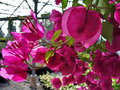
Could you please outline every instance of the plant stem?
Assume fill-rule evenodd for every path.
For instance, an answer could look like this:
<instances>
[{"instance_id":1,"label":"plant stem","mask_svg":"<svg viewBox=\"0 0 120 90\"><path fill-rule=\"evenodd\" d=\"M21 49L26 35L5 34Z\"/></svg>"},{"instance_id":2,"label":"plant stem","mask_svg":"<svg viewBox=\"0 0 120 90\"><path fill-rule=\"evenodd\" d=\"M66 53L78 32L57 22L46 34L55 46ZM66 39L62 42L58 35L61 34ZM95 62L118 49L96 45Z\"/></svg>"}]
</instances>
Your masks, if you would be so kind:
<instances>
[{"instance_id":1,"label":"plant stem","mask_svg":"<svg viewBox=\"0 0 120 90\"><path fill-rule=\"evenodd\" d=\"M53 46L53 44L46 41L42 39L41 38L42 41L49 45Z\"/></svg>"},{"instance_id":2,"label":"plant stem","mask_svg":"<svg viewBox=\"0 0 120 90\"><path fill-rule=\"evenodd\" d=\"M89 10L89 9L92 5L93 0L91 0L91 1L88 5L87 10Z\"/></svg>"},{"instance_id":3,"label":"plant stem","mask_svg":"<svg viewBox=\"0 0 120 90\"><path fill-rule=\"evenodd\" d=\"M32 73L31 80L31 85L32 89L36 90L36 70L34 69L32 69ZM34 63L31 65L35 67L35 63Z\"/></svg>"},{"instance_id":4,"label":"plant stem","mask_svg":"<svg viewBox=\"0 0 120 90\"><path fill-rule=\"evenodd\" d=\"M96 5L91 5L94 7L101 9L112 9L108 7L100 7Z\"/></svg>"},{"instance_id":5,"label":"plant stem","mask_svg":"<svg viewBox=\"0 0 120 90\"><path fill-rule=\"evenodd\" d=\"M71 36L70 38L60 44L59 45L59 46L65 44L70 40L73 38Z\"/></svg>"}]
</instances>

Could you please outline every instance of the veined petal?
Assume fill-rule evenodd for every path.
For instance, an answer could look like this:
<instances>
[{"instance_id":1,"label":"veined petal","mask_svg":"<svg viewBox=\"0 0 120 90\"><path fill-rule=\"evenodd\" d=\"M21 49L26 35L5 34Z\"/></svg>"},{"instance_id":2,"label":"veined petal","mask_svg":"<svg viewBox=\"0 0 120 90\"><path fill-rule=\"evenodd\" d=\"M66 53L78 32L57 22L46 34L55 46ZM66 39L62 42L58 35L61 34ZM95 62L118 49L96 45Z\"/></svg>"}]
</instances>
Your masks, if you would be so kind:
<instances>
[{"instance_id":1,"label":"veined petal","mask_svg":"<svg viewBox=\"0 0 120 90\"><path fill-rule=\"evenodd\" d=\"M63 35L69 35L73 36L73 37L76 41L77 42L81 42L82 45L86 48L87 48L95 43L98 39L101 33L102 27L101 19L98 13L94 11L90 10L86 10L86 8L82 6L78 6L80 7L72 7L65 11L62 18L62 25Z\"/></svg>"}]
</instances>

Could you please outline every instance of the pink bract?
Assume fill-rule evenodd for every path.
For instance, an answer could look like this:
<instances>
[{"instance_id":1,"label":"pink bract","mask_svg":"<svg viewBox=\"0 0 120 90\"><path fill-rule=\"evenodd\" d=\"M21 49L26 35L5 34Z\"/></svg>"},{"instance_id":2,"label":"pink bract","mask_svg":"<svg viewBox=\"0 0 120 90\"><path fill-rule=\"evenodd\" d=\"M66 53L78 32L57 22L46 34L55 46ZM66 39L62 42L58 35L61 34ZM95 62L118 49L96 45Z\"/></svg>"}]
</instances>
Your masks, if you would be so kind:
<instances>
[{"instance_id":1,"label":"pink bract","mask_svg":"<svg viewBox=\"0 0 120 90\"><path fill-rule=\"evenodd\" d=\"M46 47L40 46L38 47L37 47L33 49L32 48L31 54L33 58L33 62L36 63L40 63L41 64L45 63L45 55L48 50Z\"/></svg>"},{"instance_id":2,"label":"pink bract","mask_svg":"<svg viewBox=\"0 0 120 90\"><path fill-rule=\"evenodd\" d=\"M52 30L47 32L47 38L48 40L51 39L55 32L56 31L61 29L61 21L62 15L59 11L55 10L52 10L52 12L49 19L51 20L49 21L52 21L54 23L53 28Z\"/></svg>"},{"instance_id":3,"label":"pink bract","mask_svg":"<svg viewBox=\"0 0 120 90\"><path fill-rule=\"evenodd\" d=\"M116 53L107 52L103 52L97 51L96 54L96 58L94 60L94 64L93 71L102 78L104 79L113 77L118 78L119 78L120 74L120 70L119 72L120 68L120 65L119 67L120 61L120 59L118 54Z\"/></svg>"},{"instance_id":4,"label":"pink bract","mask_svg":"<svg viewBox=\"0 0 120 90\"><path fill-rule=\"evenodd\" d=\"M25 19L25 23L24 21L23 23L21 31L23 32L19 33L14 32L12 33L15 38L18 38L16 37L20 36L19 39L21 37L27 39L29 41L35 41L41 39L44 35L45 31L44 28L40 22L39 24L36 18L35 14L32 10L31 12L31 16L34 21L31 20L30 17L28 17Z\"/></svg>"},{"instance_id":5,"label":"pink bract","mask_svg":"<svg viewBox=\"0 0 120 90\"><path fill-rule=\"evenodd\" d=\"M0 71L0 76L5 77L3 78L10 79L11 80L14 75L11 75L7 74L7 72L5 68L1 68Z\"/></svg>"},{"instance_id":6,"label":"pink bract","mask_svg":"<svg viewBox=\"0 0 120 90\"><path fill-rule=\"evenodd\" d=\"M61 2L61 0L55 0L56 5L59 5Z\"/></svg>"},{"instance_id":7,"label":"pink bract","mask_svg":"<svg viewBox=\"0 0 120 90\"><path fill-rule=\"evenodd\" d=\"M101 19L98 13L94 11L90 10L86 10L86 8L82 6L77 6L79 7L72 7L65 11L62 18L62 25L63 35L69 35L73 36L73 37L76 41L77 42L81 42L82 46L85 46L83 47L87 48L95 43L98 39L101 33L102 27Z\"/></svg>"},{"instance_id":8,"label":"pink bract","mask_svg":"<svg viewBox=\"0 0 120 90\"><path fill-rule=\"evenodd\" d=\"M120 24L120 3L116 4L116 10L114 14L114 17L116 21Z\"/></svg>"},{"instance_id":9,"label":"pink bract","mask_svg":"<svg viewBox=\"0 0 120 90\"><path fill-rule=\"evenodd\" d=\"M27 72L26 72L28 69L27 65L23 64L22 64L20 68L20 64L18 67L13 67L9 66L5 68L0 70L0 75L5 78L8 79L13 80L17 82L22 82L26 80L27 76Z\"/></svg>"},{"instance_id":10,"label":"pink bract","mask_svg":"<svg viewBox=\"0 0 120 90\"><path fill-rule=\"evenodd\" d=\"M63 84L64 86L70 84L70 83L74 83L75 81L74 76L72 75L67 76L69 77L64 77L62 78Z\"/></svg>"},{"instance_id":11,"label":"pink bract","mask_svg":"<svg viewBox=\"0 0 120 90\"><path fill-rule=\"evenodd\" d=\"M81 75L77 76L75 80L78 85L85 82L86 81L86 77L84 75Z\"/></svg>"},{"instance_id":12,"label":"pink bract","mask_svg":"<svg viewBox=\"0 0 120 90\"><path fill-rule=\"evenodd\" d=\"M102 90L114 90L112 87L112 81L109 77L109 79L103 80L102 79L100 85L101 89Z\"/></svg>"},{"instance_id":13,"label":"pink bract","mask_svg":"<svg viewBox=\"0 0 120 90\"><path fill-rule=\"evenodd\" d=\"M54 78L51 80L53 87L56 87L54 88L59 89L61 87L62 83L59 78Z\"/></svg>"},{"instance_id":14,"label":"pink bract","mask_svg":"<svg viewBox=\"0 0 120 90\"><path fill-rule=\"evenodd\" d=\"M107 40L106 43L106 47L108 50L108 51L112 52L116 52L120 50L120 28L117 26L116 25L113 29L113 37L112 44L110 44Z\"/></svg>"}]
</instances>

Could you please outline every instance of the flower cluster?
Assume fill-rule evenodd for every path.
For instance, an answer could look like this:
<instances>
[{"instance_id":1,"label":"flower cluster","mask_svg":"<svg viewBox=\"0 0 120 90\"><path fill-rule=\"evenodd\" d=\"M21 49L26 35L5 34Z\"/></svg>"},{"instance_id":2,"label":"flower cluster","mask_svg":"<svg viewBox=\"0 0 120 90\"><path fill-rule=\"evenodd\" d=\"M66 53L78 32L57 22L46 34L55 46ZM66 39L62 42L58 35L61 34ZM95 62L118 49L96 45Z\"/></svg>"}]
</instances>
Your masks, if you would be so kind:
<instances>
[{"instance_id":1,"label":"flower cluster","mask_svg":"<svg viewBox=\"0 0 120 90\"><path fill-rule=\"evenodd\" d=\"M112 80L113 78L118 80L119 82L120 70L120 57L118 52L120 49L120 26L119 28L120 22L120 3L116 3L117 0L110 0L106 3L109 3L115 7L115 11L114 11L113 15L109 14L106 20L107 23L112 24L113 29L112 36L112 41L109 40L109 39L105 41L99 40L102 36L102 25L104 21L103 20L102 14L96 10L97 6L94 11L92 6L92 4L90 8L90 3L87 8L83 6L79 6L67 8L64 12L65 13L60 13L59 11L53 10L50 16L50 21L53 22L53 29L45 34L45 30L41 23L38 22L35 14L32 10L31 12L31 16L28 17L24 20L21 31L20 33L14 32L12 32L12 33L14 40L12 41L8 41L6 48L2 48L2 53L4 60L1 61L0 64L4 66L4 67L0 69L0 75L4 77L5 78L19 82L24 81L27 77L27 70L32 69L36 68L31 65L34 63L39 63L42 67L42 65L46 65L49 68L55 72L60 72L62 76L61 78L55 78L51 80L52 83L54 88L58 89L62 86L64 86L70 84L70 83L79 85L84 83L87 86L82 86L77 90L113 90L112 84ZM64 0L56 0L56 5L60 4ZM39 45L41 44L40 40L46 43L46 46ZM46 40L42 39L45 38Z\"/></svg>"}]
</instances>

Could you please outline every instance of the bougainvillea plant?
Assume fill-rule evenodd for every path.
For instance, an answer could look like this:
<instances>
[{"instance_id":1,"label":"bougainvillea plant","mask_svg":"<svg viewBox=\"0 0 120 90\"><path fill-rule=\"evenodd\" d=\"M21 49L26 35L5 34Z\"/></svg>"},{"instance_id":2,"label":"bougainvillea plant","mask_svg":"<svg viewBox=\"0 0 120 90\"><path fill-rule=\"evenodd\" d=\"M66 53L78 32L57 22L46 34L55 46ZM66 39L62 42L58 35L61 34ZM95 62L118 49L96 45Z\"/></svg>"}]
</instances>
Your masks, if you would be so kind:
<instances>
[{"instance_id":1,"label":"bougainvillea plant","mask_svg":"<svg viewBox=\"0 0 120 90\"><path fill-rule=\"evenodd\" d=\"M27 17L23 22L22 28L20 33L16 32L12 32L14 40L8 42L6 47L2 49L2 54L4 59L1 62L2 67L0 70L0 75L5 78L19 82L25 81L27 77L27 71L30 69L42 68L42 66L46 66L55 72L61 72L63 78L55 78L51 81L54 88L58 89L62 86L68 85L69 83L81 85L85 82L86 86L80 86L77 90L115 90L112 86L112 80L115 79L116 83L120 83L120 57L119 53L120 47L120 5L119 0L81 0L84 2L81 4L79 4L79 0L72 0L72 7L67 7L68 0L55 0L57 5L62 5L63 12L61 14L58 10L53 10L50 16L50 21L54 23L53 25L53 29L46 34L45 29L37 20L35 13L31 9L31 15ZM33 66L33 63L39 63L40 65L39 67ZM41 45L41 41L47 44L44 46Z\"/></svg>"}]
</instances>

